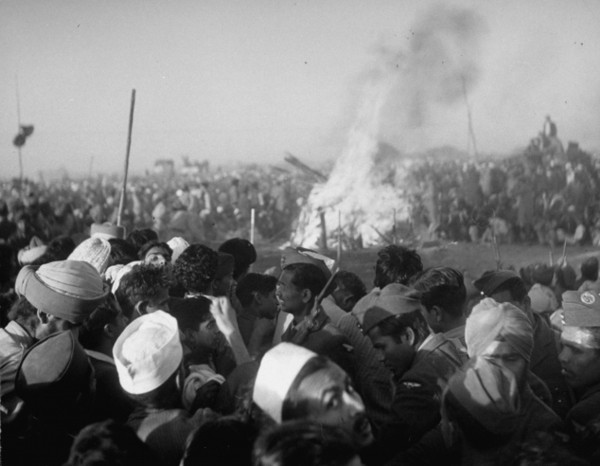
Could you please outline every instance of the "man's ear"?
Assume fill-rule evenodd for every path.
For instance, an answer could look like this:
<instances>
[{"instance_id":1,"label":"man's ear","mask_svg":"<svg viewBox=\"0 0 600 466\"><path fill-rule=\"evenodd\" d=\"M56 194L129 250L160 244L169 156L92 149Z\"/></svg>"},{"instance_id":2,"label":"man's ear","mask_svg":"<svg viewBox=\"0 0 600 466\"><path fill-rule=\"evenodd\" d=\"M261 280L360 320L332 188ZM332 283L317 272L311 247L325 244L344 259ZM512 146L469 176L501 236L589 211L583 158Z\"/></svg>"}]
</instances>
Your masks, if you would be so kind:
<instances>
[{"instance_id":1,"label":"man's ear","mask_svg":"<svg viewBox=\"0 0 600 466\"><path fill-rule=\"evenodd\" d=\"M429 312L435 323L441 323L443 320L443 312L442 310L439 306L435 305L429 310Z\"/></svg>"},{"instance_id":2,"label":"man's ear","mask_svg":"<svg viewBox=\"0 0 600 466\"><path fill-rule=\"evenodd\" d=\"M401 340L411 346L414 346L414 344L416 340L416 335L414 331L411 327L406 327L403 332L401 336Z\"/></svg>"},{"instance_id":3,"label":"man's ear","mask_svg":"<svg viewBox=\"0 0 600 466\"><path fill-rule=\"evenodd\" d=\"M141 316L147 314L147 309L148 301L142 300L143 301L138 301L134 307L136 312Z\"/></svg>"},{"instance_id":4,"label":"man's ear","mask_svg":"<svg viewBox=\"0 0 600 466\"><path fill-rule=\"evenodd\" d=\"M305 304L310 302L314 296L310 289L306 288L302 291L301 296L302 294L302 300Z\"/></svg>"},{"instance_id":5,"label":"man's ear","mask_svg":"<svg viewBox=\"0 0 600 466\"><path fill-rule=\"evenodd\" d=\"M42 324L46 324L49 322L50 318L49 314L38 309L37 312L37 316L39 320Z\"/></svg>"},{"instance_id":6,"label":"man's ear","mask_svg":"<svg viewBox=\"0 0 600 466\"><path fill-rule=\"evenodd\" d=\"M349 294L345 296L344 296L342 300L342 304L347 308L349 309L353 309L357 302L357 301L353 295Z\"/></svg>"},{"instance_id":7,"label":"man's ear","mask_svg":"<svg viewBox=\"0 0 600 466\"><path fill-rule=\"evenodd\" d=\"M117 334L116 336L115 330L113 325L114 324L108 323L104 325L103 330L104 334L107 336L112 340L116 340Z\"/></svg>"}]
</instances>

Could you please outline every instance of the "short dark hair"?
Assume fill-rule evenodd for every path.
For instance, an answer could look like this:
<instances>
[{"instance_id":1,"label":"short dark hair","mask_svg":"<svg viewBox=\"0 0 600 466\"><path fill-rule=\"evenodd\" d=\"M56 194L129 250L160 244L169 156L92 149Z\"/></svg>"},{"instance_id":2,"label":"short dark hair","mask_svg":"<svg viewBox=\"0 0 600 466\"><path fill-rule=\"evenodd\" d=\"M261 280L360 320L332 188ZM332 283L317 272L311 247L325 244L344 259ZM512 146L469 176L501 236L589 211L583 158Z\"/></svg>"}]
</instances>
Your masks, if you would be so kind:
<instances>
[{"instance_id":1,"label":"short dark hair","mask_svg":"<svg viewBox=\"0 0 600 466\"><path fill-rule=\"evenodd\" d=\"M256 249L250 241L240 238L231 238L220 245L218 251L232 255L234 258L234 267L233 278L236 280L248 270L249 266L257 260L257 256Z\"/></svg>"},{"instance_id":2,"label":"short dark hair","mask_svg":"<svg viewBox=\"0 0 600 466\"><path fill-rule=\"evenodd\" d=\"M275 290L277 283L277 278L270 275L253 273L247 273L238 283L236 289L236 295L242 306L246 307L250 305L254 298L254 293L258 292L263 295L266 295Z\"/></svg>"},{"instance_id":3,"label":"short dark hair","mask_svg":"<svg viewBox=\"0 0 600 466\"><path fill-rule=\"evenodd\" d=\"M459 317L463 315L466 298L466 289L462 273L450 267L434 267L425 270L415 278L412 287L421 292L421 302L427 310L431 310L436 305L454 317Z\"/></svg>"},{"instance_id":4,"label":"short dark hair","mask_svg":"<svg viewBox=\"0 0 600 466\"><path fill-rule=\"evenodd\" d=\"M257 432L255 427L249 422L243 421L233 416L227 416L212 420L204 423L190 435L182 461L182 466L193 466L197 465L208 466L222 466L226 465L245 466L252 466L252 451Z\"/></svg>"},{"instance_id":5,"label":"short dark hair","mask_svg":"<svg viewBox=\"0 0 600 466\"><path fill-rule=\"evenodd\" d=\"M31 330L35 329L39 322L37 316L37 310L24 296L20 296L12 305L8 313L8 319L18 323L29 332Z\"/></svg>"},{"instance_id":6,"label":"short dark hair","mask_svg":"<svg viewBox=\"0 0 600 466\"><path fill-rule=\"evenodd\" d=\"M218 253L207 246L200 244L192 244L186 248L176 260L173 269L173 275L176 281L183 286L186 291L203 293L207 291L215 277L218 266Z\"/></svg>"},{"instance_id":7,"label":"short dark hair","mask_svg":"<svg viewBox=\"0 0 600 466\"><path fill-rule=\"evenodd\" d=\"M110 293L106 300L96 308L82 324L79 331L79 341L84 348L93 350L97 348L101 342L104 326L111 323L119 314L119 310L116 306L115 299Z\"/></svg>"},{"instance_id":8,"label":"short dark hair","mask_svg":"<svg viewBox=\"0 0 600 466\"><path fill-rule=\"evenodd\" d=\"M391 316L378 323L376 327L380 330L381 335L391 337L395 342L400 342L401 337L407 328L411 328L415 334L417 342L422 342L430 335L430 330L427 321L420 310L417 310L407 313Z\"/></svg>"},{"instance_id":9,"label":"short dark hair","mask_svg":"<svg viewBox=\"0 0 600 466\"><path fill-rule=\"evenodd\" d=\"M112 464L121 466L154 465L158 464L148 446L140 440L133 430L128 426L120 424L111 419L102 422L91 424L83 428L73 441L68 460L65 466L93 466L101 464Z\"/></svg>"},{"instance_id":10,"label":"short dark hair","mask_svg":"<svg viewBox=\"0 0 600 466\"><path fill-rule=\"evenodd\" d=\"M159 386L149 392L138 394L126 393L132 400L146 408L157 409L172 409L178 407L180 400L180 392L177 385L177 378L179 374L180 368L179 368L170 375L168 379Z\"/></svg>"},{"instance_id":11,"label":"short dark hair","mask_svg":"<svg viewBox=\"0 0 600 466\"><path fill-rule=\"evenodd\" d=\"M495 289L491 293L491 295L507 291L510 293L512 300L518 302L522 302L528 295L528 291L524 280L517 276L515 276L507 280L502 283Z\"/></svg>"},{"instance_id":12,"label":"short dark hair","mask_svg":"<svg viewBox=\"0 0 600 466\"><path fill-rule=\"evenodd\" d=\"M314 297L318 296L327 283L327 278L324 272L316 265L305 263L294 263L284 267L283 271L287 271L293 273L291 280L291 283L299 289L309 289Z\"/></svg>"},{"instance_id":13,"label":"short dark hair","mask_svg":"<svg viewBox=\"0 0 600 466\"><path fill-rule=\"evenodd\" d=\"M135 247L125 240L120 238L109 238L108 241L110 245L111 250L110 251L111 264L116 265L120 264L124 265L137 260L136 250Z\"/></svg>"},{"instance_id":14,"label":"short dark hair","mask_svg":"<svg viewBox=\"0 0 600 466\"><path fill-rule=\"evenodd\" d=\"M158 236L157 232L149 228L145 228L141 229L135 229L128 235L127 240L129 242L133 245L137 253L142 246L146 243L152 240L158 240Z\"/></svg>"},{"instance_id":15,"label":"short dark hair","mask_svg":"<svg viewBox=\"0 0 600 466\"><path fill-rule=\"evenodd\" d=\"M595 281L598 279L599 269L599 263L597 257L590 257L585 260L580 266L582 278L588 280Z\"/></svg>"},{"instance_id":16,"label":"short dark hair","mask_svg":"<svg viewBox=\"0 0 600 466\"><path fill-rule=\"evenodd\" d=\"M210 312L211 301L203 296L197 296L199 297L187 298L174 298L170 306L170 314L177 320L178 328L183 332L188 329L197 331L200 324L209 320L213 316Z\"/></svg>"},{"instance_id":17,"label":"short dark hair","mask_svg":"<svg viewBox=\"0 0 600 466\"><path fill-rule=\"evenodd\" d=\"M168 263L171 261L173 251L171 247L167 243L156 240L151 240L146 243L139 249L138 253L138 257L140 260L144 260L147 253L151 249L155 247L164 249L166 253L165 257Z\"/></svg>"},{"instance_id":18,"label":"short dark hair","mask_svg":"<svg viewBox=\"0 0 600 466\"><path fill-rule=\"evenodd\" d=\"M367 294L366 286L359 276L351 272L347 271L340 270L335 274L334 282L338 287L343 288L351 293L355 300L358 301Z\"/></svg>"},{"instance_id":19,"label":"short dark hair","mask_svg":"<svg viewBox=\"0 0 600 466\"><path fill-rule=\"evenodd\" d=\"M303 466L308 465L331 466L345 466L359 453L348 433L338 426L324 425L307 421L296 421L281 424L264 432L256 441L253 455L255 466Z\"/></svg>"},{"instance_id":20,"label":"short dark hair","mask_svg":"<svg viewBox=\"0 0 600 466\"><path fill-rule=\"evenodd\" d=\"M412 250L400 245L390 245L385 247L378 252L378 258L375 267L375 272L374 287L383 288L391 283L398 283L406 285L413 276L419 273L423 270L422 260L416 250Z\"/></svg>"},{"instance_id":21,"label":"short dark hair","mask_svg":"<svg viewBox=\"0 0 600 466\"><path fill-rule=\"evenodd\" d=\"M163 288L169 288L170 284L170 278L165 268L154 267L148 264L137 264L129 272L124 275L116 292L115 295L126 317L131 318L136 304L141 301L151 301L158 296L159 290Z\"/></svg>"}]
</instances>

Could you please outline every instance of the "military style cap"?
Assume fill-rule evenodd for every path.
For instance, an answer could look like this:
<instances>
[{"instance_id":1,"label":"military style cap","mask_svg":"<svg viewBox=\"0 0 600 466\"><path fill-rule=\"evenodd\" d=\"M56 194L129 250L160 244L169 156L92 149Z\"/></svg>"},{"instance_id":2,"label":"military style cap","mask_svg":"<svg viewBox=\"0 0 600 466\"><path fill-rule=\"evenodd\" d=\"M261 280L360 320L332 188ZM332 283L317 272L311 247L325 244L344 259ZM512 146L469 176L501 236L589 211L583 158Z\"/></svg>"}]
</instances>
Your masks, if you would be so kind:
<instances>
[{"instance_id":1,"label":"military style cap","mask_svg":"<svg viewBox=\"0 0 600 466\"><path fill-rule=\"evenodd\" d=\"M282 271L286 267L293 264L300 263L313 264L323 271L327 279L331 278L331 268L334 264L334 260L315 251L300 247L294 248L288 247L283 252L281 259L281 267Z\"/></svg>"},{"instance_id":2,"label":"military style cap","mask_svg":"<svg viewBox=\"0 0 600 466\"><path fill-rule=\"evenodd\" d=\"M562 294L563 306L563 318L565 326L584 327L600 327L600 294L595 291L567 291Z\"/></svg>"},{"instance_id":3,"label":"military style cap","mask_svg":"<svg viewBox=\"0 0 600 466\"><path fill-rule=\"evenodd\" d=\"M400 284L394 283L386 286L376 295L374 300L370 302L370 307L366 309L363 320L362 326L365 334L384 320L393 316L410 313L421 309L420 292Z\"/></svg>"}]
</instances>

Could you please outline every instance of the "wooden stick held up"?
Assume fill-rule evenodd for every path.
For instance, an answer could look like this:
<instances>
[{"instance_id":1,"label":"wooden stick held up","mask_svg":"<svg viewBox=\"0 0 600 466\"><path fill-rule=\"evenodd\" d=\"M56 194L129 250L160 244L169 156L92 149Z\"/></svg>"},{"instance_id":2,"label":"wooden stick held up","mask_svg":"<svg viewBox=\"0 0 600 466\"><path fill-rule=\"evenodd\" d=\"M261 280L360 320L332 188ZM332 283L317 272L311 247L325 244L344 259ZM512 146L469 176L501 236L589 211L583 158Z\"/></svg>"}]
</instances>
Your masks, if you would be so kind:
<instances>
[{"instance_id":1,"label":"wooden stick held up","mask_svg":"<svg viewBox=\"0 0 600 466\"><path fill-rule=\"evenodd\" d=\"M123 183L120 200L117 219L117 225L121 227L122 221L122 216L124 208L126 195L128 172L130 152L132 135L132 131L133 121L135 102L136 90L132 89L131 103L130 110L127 145L125 162Z\"/></svg>"}]
</instances>

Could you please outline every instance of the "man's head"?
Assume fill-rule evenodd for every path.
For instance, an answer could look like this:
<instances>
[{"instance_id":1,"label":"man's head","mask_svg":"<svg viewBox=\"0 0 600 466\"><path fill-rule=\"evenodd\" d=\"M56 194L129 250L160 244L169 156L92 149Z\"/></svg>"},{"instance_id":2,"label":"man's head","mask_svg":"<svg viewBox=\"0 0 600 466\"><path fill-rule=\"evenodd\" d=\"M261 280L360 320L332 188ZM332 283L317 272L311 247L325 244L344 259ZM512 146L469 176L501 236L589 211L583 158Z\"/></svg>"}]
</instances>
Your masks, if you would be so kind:
<instances>
[{"instance_id":1,"label":"man's head","mask_svg":"<svg viewBox=\"0 0 600 466\"><path fill-rule=\"evenodd\" d=\"M298 466L302 465L343 466L354 466L363 464L358 455L359 448L343 430L334 426L326 426L304 421L294 421L278 426L266 431L257 439L254 449L255 466Z\"/></svg>"},{"instance_id":2,"label":"man's head","mask_svg":"<svg viewBox=\"0 0 600 466\"><path fill-rule=\"evenodd\" d=\"M355 444L362 447L372 442L373 438L370 424L365 414L365 408L361 398L354 390L347 374L333 362L306 349L289 343L281 343L267 352L263 358L256 378L253 395L254 402L278 423L289 420L304 419L320 424L342 427L353 439Z\"/></svg>"},{"instance_id":3,"label":"man's head","mask_svg":"<svg viewBox=\"0 0 600 466\"><path fill-rule=\"evenodd\" d=\"M183 355L183 351L179 336L179 331L176 319L165 312L158 311L142 316L130 323L121 334L115 343L113 349L113 355L121 387L128 394L142 404L148 407L175 407L179 401L179 393L176 379L179 373Z\"/></svg>"},{"instance_id":4,"label":"man's head","mask_svg":"<svg viewBox=\"0 0 600 466\"><path fill-rule=\"evenodd\" d=\"M185 249L174 263L173 272L174 279L188 292L193 293L212 294L212 283L215 277L218 265L218 253L205 245L199 244L192 244Z\"/></svg>"},{"instance_id":5,"label":"man's head","mask_svg":"<svg viewBox=\"0 0 600 466\"><path fill-rule=\"evenodd\" d=\"M144 244L140 249L138 253L138 258L145 263L148 264L161 267L171 263L171 260L173 252L170 246L165 242L151 241Z\"/></svg>"},{"instance_id":6,"label":"man's head","mask_svg":"<svg viewBox=\"0 0 600 466\"><path fill-rule=\"evenodd\" d=\"M235 265L233 273L233 277L236 281L243 277L248 271L250 267L257 259L256 250L250 241L240 238L233 238L226 241L218 247L218 251L228 254L233 255Z\"/></svg>"},{"instance_id":7,"label":"man's head","mask_svg":"<svg viewBox=\"0 0 600 466\"><path fill-rule=\"evenodd\" d=\"M445 332L463 324L465 319L464 314L467 293L462 274L456 270L448 267L435 267L426 270L418 276L412 286L421 293L421 302L424 308L424 314L430 326L434 332Z\"/></svg>"},{"instance_id":8,"label":"man's head","mask_svg":"<svg viewBox=\"0 0 600 466\"><path fill-rule=\"evenodd\" d=\"M579 292L575 291L568 291L563 294L563 313L564 325L561 335L562 348L559 357L565 379L570 386L580 392L600 382L600 295L594 291Z\"/></svg>"},{"instance_id":9,"label":"man's head","mask_svg":"<svg viewBox=\"0 0 600 466\"><path fill-rule=\"evenodd\" d=\"M275 292L278 280L274 276L252 273L247 273L240 281L237 286L236 291L237 297L244 309L249 309L256 313L259 317L273 319L276 315L278 311L278 304Z\"/></svg>"},{"instance_id":10,"label":"man's head","mask_svg":"<svg viewBox=\"0 0 600 466\"><path fill-rule=\"evenodd\" d=\"M423 267L421 259L417 252L400 245L390 245L378 251L378 258L375 267L375 273L374 286L382 288L391 283L399 283L407 286L411 278L422 271Z\"/></svg>"},{"instance_id":11,"label":"man's head","mask_svg":"<svg viewBox=\"0 0 600 466\"><path fill-rule=\"evenodd\" d=\"M510 303L499 303L490 298L486 298L474 307L466 322L465 331L465 337L468 354L471 358L480 356L492 360L514 373L520 390L526 385L531 352L533 347L533 326L523 311Z\"/></svg>"},{"instance_id":12,"label":"man's head","mask_svg":"<svg viewBox=\"0 0 600 466\"><path fill-rule=\"evenodd\" d=\"M169 292L170 280L167 271L163 268L147 264L140 264L135 266L123 276L115 293L120 305L125 315L128 319L132 320L139 315L150 313L158 310L169 311Z\"/></svg>"},{"instance_id":13,"label":"man's head","mask_svg":"<svg viewBox=\"0 0 600 466\"><path fill-rule=\"evenodd\" d=\"M68 260L75 261L82 261L87 262L93 266L101 276L106 270L112 263L110 253L111 255L111 246L108 240L98 237L90 237L79 244L71 253L68 258Z\"/></svg>"},{"instance_id":14,"label":"man's head","mask_svg":"<svg viewBox=\"0 0 600 466\"><path fill-rule=\"evenodd\" d=\"M70 329L80 326L98 305L104 302L108 293L97 270L87 262L67 260L48 263L37 268L26 266L21 269L15 283L15 291L37 309L39 324L36 329L36 338L41 339L56 332Z\"/></svg>"},{"instance_id":15,"label":"man's head","mask_svg":"<svg viewBox=\"0 0 600 466\"><path fill-rule=\"evenodd\" d=\"M284 267L277 284L276 294L281 310L292 314L296 316L300 316L308 313L313 306L316 298L323 289L328 281L325 272L315 265L307 263L294 263Z\"/></svg>"},{"instance_id":16,"label":"man's head","mask_svg":"<svg viewBox=\"0 0 600 466\"><path fill-rule=\"evenodd\" d=\"M366 305L362 327L365 334L369 337L379 354L380 359L396 376L400 376L410 368L418 348L431 332L423 314L420 299L420 294L415 290L400 284L390 284L377 293L373 294L371 302Z\"/></svg>"},{"instance_id":17,"label":"man's head","mask_svg":"<svg viewBox=\"0 0 600 466\"><path fill-rule=\"evenodd\" d=\"M526 313L530 313L530 299L528 295L528 291L524 281L519 275L509 270L500 270L496 271L487 271L478 279L473 282L474 286L486 297L491 298L499 303L510 303L516 306Z\"/></svg>"},{"instance_id":18,"label":"man's head","mask_svg":"<svg viewBox=\"0 0 600 466\"><path fill-rule=\"evenodd\" d=\"M116 265L120 264L124 265L132 262L137 260L137 250L132 244L125 240L121 238L109 238L108 241L110 245L110 262L112 265Z\"/></svg>"},{"instance_id":19,"label":"man's head","mask_svg":"<svg viewBox=\"0 0 600 466\"><path fill-rule=\"evenodd\" d=\"M585 260L580 266L581 274L582 278L586 280L595 281L598 279L599 267L598 257L590 257Z\"/></svg>"},{"instance_id":20,"label":"man's head","mask_svg":"<svg viewBox=\"0 0 600 466\"><path fill-rule=\"evenodd\" d=\"M441 428L445 439L451 439L454 435L453 430L458 427L465 442L472 448L479 450L486 450L505 445L510 439L518 425L521 405L518 387L514 374L503 366L483 357L473 358L455 373L450 379L443 395Z\"/></svg>"},{"instance_id":21,"label":"man's head","mask_svg":"<svg viewBox=\"0 0 600 466\"><path fill-rule=\"evenodd\" d=\"M97 307L86 320L82 325L79 332L79 341L84 348L104 352L109 352L118 337L127 325L129 321L124 315L114 297L110 294L106 301Z\"/></svg>"},{"instance_id":22,"label":"man's head","mask_svg":"<svg viewBox=\"0 0 600 466\"><path fill-rule=\"evenodd\" d=\"M233 277L234 273L234 257L228 253L218 252L218 266L212 286L214 296L225 296L229 297L235 289L236 283Z\"/></svg>"},{"instance_id":23,"label":"man's head","mask_svg":"<svg viewBox=\"0 0 600 466\"><path fill-rule=\"evenodd\" d=\"M214 317L210 311L211 301L204 297L200 296L199 297L180 299L170 312L170 313L177 321L178 326L185 339L186 345L194 351L199 351L205 353L215 351L222 336L218 328Z\"/></svg>"},{"instance_id":24,"label":"man's head","mask_svg":"<svg viewBox=\"0 0 600 466\"><path fill-rule=\"evenodd\" d=\"M131 243L135 247L136 252L140 250L141 247L149 241L158 240L158 234L154 230L147 228L141 229L134 229L127 237L127 241Z\"/></svg>"},{"instance_id":25,"label":"man's head","mask_svg":"<svg viewBox=\"0 0 600 466\"><path fill-rule=\"evenodd\" d=\"M346 271L338 271L335 276L334 283L335 288L331 294L337 305L346 312L350 312L359 300L366 295L366 287L360 278L354 273Z\"/></svg>"}]
</instances>

